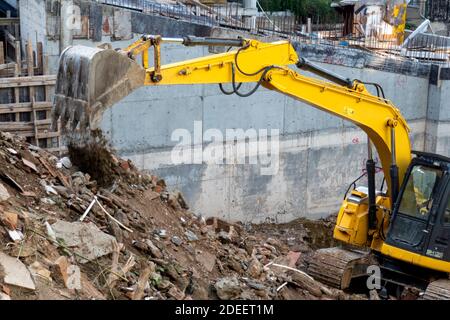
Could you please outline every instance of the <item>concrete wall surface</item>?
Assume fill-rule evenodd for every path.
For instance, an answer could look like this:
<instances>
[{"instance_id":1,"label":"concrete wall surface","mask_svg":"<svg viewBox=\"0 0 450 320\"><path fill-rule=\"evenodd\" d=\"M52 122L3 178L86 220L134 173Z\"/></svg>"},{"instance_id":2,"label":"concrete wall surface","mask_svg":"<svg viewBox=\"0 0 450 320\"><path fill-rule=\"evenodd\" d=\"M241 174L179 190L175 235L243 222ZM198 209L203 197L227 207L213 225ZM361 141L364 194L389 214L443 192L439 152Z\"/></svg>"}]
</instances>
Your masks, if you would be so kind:
<instances>
[{"instance_id":1,"label":"concrete wall surface","mask_svg":"<svg viewBox=\"0 0 450 320\"><path fill-rule=\"evenodd\" d=\"M450 79L441 79L436 86L430 83L428 113L426 127L426 142L425 151L433 152L450 157L450 83ZM448 70L443 69L441 73Z\"/></svg>"},{"instance_id":2,"label":"concrete wall surface","mask_svg":"<svg viewBox=\"0 0 450 320\"><path fill-rule=\"evenodd\" d=\"M19 0L20 21L21 35L22 39L27 40L31 40L35 44L42 41L43 45L46 41L46 18L47 16L46 11L45 0Z\"/></svg>"}]
</instances>

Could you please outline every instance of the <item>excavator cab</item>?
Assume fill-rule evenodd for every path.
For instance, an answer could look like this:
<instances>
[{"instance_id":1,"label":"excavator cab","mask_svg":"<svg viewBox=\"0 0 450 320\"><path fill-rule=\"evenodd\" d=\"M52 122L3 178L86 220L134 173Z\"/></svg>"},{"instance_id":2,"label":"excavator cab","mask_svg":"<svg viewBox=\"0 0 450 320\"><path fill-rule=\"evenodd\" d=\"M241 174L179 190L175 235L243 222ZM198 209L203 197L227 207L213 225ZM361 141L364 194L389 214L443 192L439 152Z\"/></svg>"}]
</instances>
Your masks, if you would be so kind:
<instances>
[{"instance_id":1,"label":"excavator cab","mask_svg":"<svg viewBox=\"0 0 450 320\"><path fill-rule=\"evenodd\" d=\"M386 244L413 253L420 255L420 260L426 261L428 257L450 263L450 178L449 174L450 166L450 158L433 154L421 152L414 152L416 155L407 171L394 208L390 226L386 239ZM442 271L449 271L450 264L443 265Z\"/></svg>"},{"instance_id":2,"label":"excavator cab","mask_svg":"<svg viewBox=\"0 0 450 320\"><path fill-rule=\"evenodd\" d=\"M370 228L368 188L355 188L345 199L338 216L334 234L334 238L352 246L348 249L338 247L318 250L308 268L308 272L318 279L341 289L346 289L355 278L367 276L366 269L374 263L380 267L383 288L399 290L408 287L415 287L424 292L427 299L448 299L450 295L450 285L447 280L450 267L450 158L430 153L412 151L415 155L407 169L394 205L391 210L389 198L381 192L376 192L377 218L376 227ZM364 253L355 254L353 247L371 247L375 261L367 261ZM331 263L336 265L332 278L319 275L323 272L323 266Z\"/></svg>"}]
</instances>

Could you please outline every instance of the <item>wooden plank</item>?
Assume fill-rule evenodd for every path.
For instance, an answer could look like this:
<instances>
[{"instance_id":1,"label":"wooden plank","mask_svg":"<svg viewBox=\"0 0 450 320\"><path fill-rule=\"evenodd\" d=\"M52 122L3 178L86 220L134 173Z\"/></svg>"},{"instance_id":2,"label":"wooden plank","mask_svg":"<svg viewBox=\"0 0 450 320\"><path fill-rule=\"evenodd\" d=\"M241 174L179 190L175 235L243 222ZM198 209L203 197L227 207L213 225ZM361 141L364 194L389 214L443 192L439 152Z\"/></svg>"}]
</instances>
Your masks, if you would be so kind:
<instances>
[{"instance_id":1,"label":"wooden plank","mask_svg":"<svg viewBox=\"0 0 450 320\"><path fill-rule=\"evenodd\" d=\"M60 157L63 153L65 148L62 144L61 133L61 123L58 119L56 132L57 134L56 139L57 137L57 148L52 148L49 150L55 150L53 149L59 150ZM44 56L42 60L42 74L47 76L48 72L48 56ZM48 86L45 86L45 101L52 101L54 97L50 97L50 86L46 85ZM47 102L50 104L50 108L54 107L52 102L51 102ZM55 82L54 82L56 85L56 78L55 76Z\"/></svg>"},{"instance_id":2,"label":"wooden plank","mask_svg":"<svg viewBox=\"0 0 450 320\"><path fill-rule=\"evenodd\" d=\"M60 155L67 151L68 150L67 147L56 147L54 148L46 148L45 150L49 151L47 152L55 153L59 153ZM58 139L59 141L59 136Z\"/></svg>"},{"instance_id":3,"label":"wooden plank","mask_svg":"<svg viewBox=\"0 0 450 320\"><path fill-rule=\"evenodd\" d=\"M56 75L45 75L43 76L26 77L22 77L4 78L0 79L0 88L13 88L18 87L37 86L41 86L56 85Z\"/></svg>"},{"instance_id":4,"label":"wooden plank","mask_svg":"<svg viewBox=\"0 0 450 320\"><path fill-rule=\"evenodd\" d=\"M44 119L42 120L35 120L35 122L33 122L37 125L35 126L43 125L47 125L47 126L51 124L51 119Z\"/></svg>"},{"instance_id":5,"label":"wooden plank","mask_svg":"<svg viewBox=\"0 0 450 320\"><path fill-rule=\"evenodd\" d=\"M41 133L40 132L37 136L38 139L47 138L51 138L58 137L60 136L59 132L55 132L49 131L50 132Z\"/></svg>"},{"instance_id":6,"label":"wooden plank","mask_svg":"<svg viewBox=\"0 0 450 320\"><path fill-rule=\"evenodd\" d=\"M4 131L29 131L34 133L34 124L31 122L0 122L0 129Z\"/></svg>"},{"instance_id":7,"label":"wooden plank","mask_svg":"<svg viewBox=\"0 0 450 320\"><path fill-rule=\"evenodd\" d=\"M20 24L15 24L14 27L14 34L16 37L20 37Z\"/></svg>"},{"instance_id":8,"label":"wooden plank","mask_svg":"<svg viewBox=\"0 0 450 320\"><path fill-rule=\"evenodd\" d=\"M9 78L16 76L15 75L16 69L15 62L7 64L8 66L7 68L5 68L2 70L0 66L0 78L10 77ZM22 74L25 74L27 71L27 69L22 68ZM39 70L36 66L35 69L35 74L39 73ZM9 67L10 64L12 65L10 67Z\"/></svg>"},{"instance_id":9,"label":"wooden plank","mask_svg":"<svg viewBox=\"0 0 450 320\"><path fill-rule=\"evenodd\" d=\"M20 77L22 71L22 67L21 48L21 42L19 41L15 41L16 64L16 68L15 77ZM15 104L19 104L20 102L20 92L18 87L14 87ZM16 120L17 122L20 118L20 114L16 112Z\"/></svg>"},{"instance_id":10,"label":"wooden plank","mask_svg":"<svg viewBox=\"0 0 450 320\"><path fill-rule=\"evenodd\" d=\"M20 18L10 17L8 18L0 18L0 26L9 26L15 24L19 24L20 22Z\"/></svg>"},{"instance_id":11,"label":"wooden plank","mask_svg":"<svg viewBox=\"0 0 450 320\"><path fill-rule=\"evenodd\" d=\"M0 104L0 115L1 113L22 112L31 112L32 110L32 106L31 102L23 102L18 104L12 103L4 104ZM52 106L52 104L49 100L44 102L35 102L34 106L37 111L44 110L51 110Z\"/></svg>"},{"instance_id":12,"label":"wooden plank","mask_svg":"<svg viewBox=\"0 0 450 320\"><path fill-rule=\"evenodd\" d=\"M30 136L34 138L36 138L34 127L34 123L11 122L3 122L5 123L0 122L0 130L10 132L21 135ZM40 139L59 137L59 132L47 131L39 133L38 132L37 138Z\"/></svg>"},{"instance_id":13,"label":"wooden plank","mask_svg":"<svg viewBox=\"0 0 450 320\"><path fill-rule=\"evenodd\" d=\"M16 53L15 57L16 63L16 77L17 77L21 75L22 67L22 62L21 49L21 45L20 41L15 41L14 46Z\"/></svg>"},{"instance_id":14,"label":"wooden plank","mask_svg":"<svg viewBox=\"0 0 450 320\"><path fill-rule=\"evenodd\" d=\"M71 185L66 177L58 170L54 170L43 156L39 158L40 161L51 175L54 177L58 177L58 178L63 185L67 188L70 189L72 188ZM60 151L61 153L61 148Z\"/></svg>"},{"instance_id":15,"label":"wooden plank","mask_svg":"<svg viewBox=\"0 0 450 320\"><path fill-rule=\"evenodd\" d=\"M36 108L39 109L43 110L46 109L51 109L52 105L52 102L50 101L36 101L35 104ZM0 109L12 108L16 106L16 104L14 103L6 103L4 104L0 104ZM22 102L18 104L19 109L20 108L30 108L31 106L31 102Z\"/></svg>"},{"instance_id":16,"label":"wooden plank","mask_svg":"<svg viewBox=\"0 0 450 320\"><path fill-rule=\"evenodd\" d=\"M13 77L14 77L15 70L15 66L14 69L9 69L1 70L0 73L0 78Z\"/></svg>"},{"instance_id":17,"label":"wooden plank","mask_svg":"<svg viewBox=\"0 0 450 320\"><path fill-rule=\"evenodd\" d=\"M27 54L27 73L29 77L33 77L34 75L34 64L33 49L32 42L29 38L26 44ZM32 85L28 88L29 92L29 96L31 104L33 117L32 118L34 122L35 142L38 146L38 129L36 121L37 121L36 116L36 111L34 107L35 99L35 89Z\"/></svg>"},{"instance_id":18,"label":"wooden plank","mask_svg":"<svg viewBox=\"0 0 450 320\"><path fill-rule=\"evenodd\" d=\"M16 63L7 64L3 63L0 64L0 75L6 75L10 78L0 78L0 89L5 88L13 88L15 97L13 102L9 103L0 104L0 114L6 114L10 113L15 114L16 122L0 122L0 130L6 131L20 135L24 137L29 138L36 144L44 140L48 142L55 138L57 139L57 148L49 142L48 146L53 148L44 148L52 152L64 152L60 137L61 136L60 125L58 125L58 131L55 132L51 131L51 124L52 120L48 118L52 108L50 92L51 88L56 84L56 75L48 75L47 57L43 53L42 43L37 44L33 52L33 44L29 39L25 45L25 54L21 50L21 43L9 33L5 35L5 40L4 44L8 43L9 48L15 49L16 56L15 57ZM41 86L45 88L45 94L44 101L35 102L36 86ZM30 102L19 102L20 88L28 88L30 98ZM31 113L31 121L20 121L23 116L24 113ZM37 112L45 111L46 115L40 120L37 119Z\"/></svg>"},{"instance_id":19,"label":"wooden plank","mask_svg":"<svg viewBox=\"0 0 450 320\"><path fill-rule=\"evenodd\" d=\"M3 42L1 40L0 42L0 64L5 64L4 48Z\"/></svg>"},{"instance_id":20,"label":"wooden plank","mask_svg":"<svg viewBox=\"0 0 450 320\"><path fill-rule=\"evenodd\" d=\"M43 47L42 42L38 42L37 45L37 60L36 62L37 66L36 70L37 74L42 75L44 74L44 70L43 51Z\"/></svg>"},{"instance_id":21,"label":"wooden plank","mask_svg":"<svg viewBox=\"0 0 450 320\"><path fill-rule=\"evenodd\" d=\"M34 76L34 63L33 48L31 40L28 40L26 46L27 51L26 52L27 70L28 77L29 76Z\"/></svg>"},{"instance_id":22,"label":"wooden plank","mask_svg":"<svg viewBox=\"0 0 450 320\"><path fill-rule=\"evenodd\" d=\"M15 67L16 63L12 62L13 63L9 63L5 64L6 63L0 64L0 70L10 69L14 68L15 70L16 65ZM2 58L1 56L0 59Z\"/></svg>"},{"instance_id":23,"label":"wooden plank","mask_svg":"<svg viewBox=\"0 0 450 320\"><path fill-rule=\"evenodd\" d=\"M34 137L34 132L32 131L9 131L10 133L20 135L22 137L26 138L30 137ZM1 125L0 126L0 130L4 131L8 131L4 129L3 129Z\"/></svg>"},{"instance_id":24,"label":"wooden plank","mask_svg":"<svg viewBox=\"0 0 450 320\"><path fill-rule=\"evenodd\" d=\"M7 43L8 43L13 47L15 47L16 43L16 38L10 33L6 30L4 30L5 34L5 38Z\"/></svg>"},{"instance_id":25,"label":"wooden plank","mask_svg":"<svg viewBox=\"0 0 450 320\"><path fill-rule=\"evenodd\" d=\"M33 110L31 106L30 107L22 108L18 107L20 108L15 107L13 108L0 108L0 114L17 113L22 113L29 112L29 113L33 112ZM49 111L52 109L48 107L44 109L47 111ZM35 107L36 112L37 111L41 111L39 109Z\"/></svg>"}]
</instances>

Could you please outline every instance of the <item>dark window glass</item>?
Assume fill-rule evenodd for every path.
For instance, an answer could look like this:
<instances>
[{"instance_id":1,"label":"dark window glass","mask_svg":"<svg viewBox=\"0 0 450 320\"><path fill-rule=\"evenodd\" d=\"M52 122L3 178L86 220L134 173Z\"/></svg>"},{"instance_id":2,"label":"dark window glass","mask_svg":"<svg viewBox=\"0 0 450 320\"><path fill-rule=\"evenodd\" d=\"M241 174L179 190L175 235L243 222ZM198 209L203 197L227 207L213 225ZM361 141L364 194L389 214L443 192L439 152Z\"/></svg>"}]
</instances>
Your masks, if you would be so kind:
<instances>
[{"instance_id":1,"label":"dark window glass","mask_svg":"<svg viewBox=\"0 0 450 320\"><path fill-rule=\"evenodd\" d=\"M413 167L412 171L409 177L400 205L399 211L404 214L419 218L427 219L432 205L432 196L442 174L441 170L419 165Z\"/></svg>"}]
</instances>

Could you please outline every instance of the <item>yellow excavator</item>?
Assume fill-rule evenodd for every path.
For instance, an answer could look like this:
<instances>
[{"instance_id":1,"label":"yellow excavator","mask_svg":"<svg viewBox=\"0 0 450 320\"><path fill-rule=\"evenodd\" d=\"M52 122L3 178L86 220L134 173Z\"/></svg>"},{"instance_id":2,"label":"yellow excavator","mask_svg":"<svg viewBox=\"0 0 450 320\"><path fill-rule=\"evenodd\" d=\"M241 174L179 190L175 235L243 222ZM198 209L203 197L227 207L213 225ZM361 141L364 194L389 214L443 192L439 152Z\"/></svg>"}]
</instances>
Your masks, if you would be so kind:
<instances>
[{"instance_id":1,"label":"yellow excavator","mask_svg":"<svg viewBox=\"0 0 450 320\"><path fill-rule=\"evenodd\" d=\"M409 288L418 288L423 299L450 299L450 158L425 152L412 152L408 125L398 109L386 98L380 85L346 78L329 71L297 55L296 51L289 41L266 43L251 39L236 38L232 39L189 37L177 38L146 35L125 49L114 50L107 46L99 48L71 46L61 54L54 99L53 120L69 132L91 132L99 127L103 111L141 86L153 86L205 84L218 84L225 95L236 94L244 98L251 95L261 86L295 98L319 109L351 122L363 130L368 136L368 155L366 165L367 186L356 186L357 181L351 184L340 208L334 230L334 238L342 242L342 247L319 249L307 264L307 272L320 281L341 289L348 289L354 280L368 277L369 266L376 265L379 269L379 292L395 295ZM161 65L161 48L163 43L178 43L185 46L218 46L224 48L223 52L193 59ZM384 178L377 189L375 178L376 164L373 146L377 152ZM314 78L293 70L291 66L313 73L323 79ZM241 83L255 83L253 89L243 93ZM373 95L366 89L373 85L378 95Z\"/></svg>"}]
</instances>

